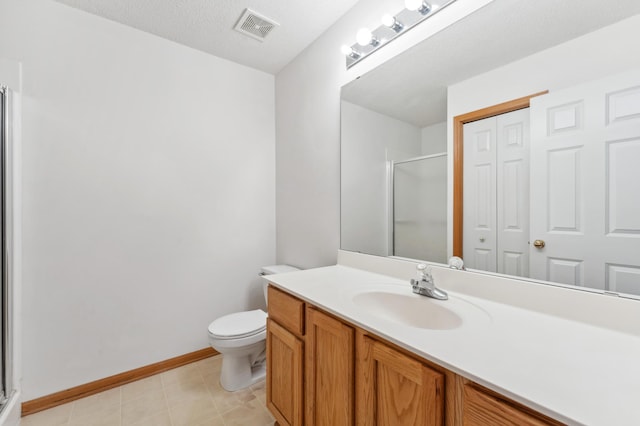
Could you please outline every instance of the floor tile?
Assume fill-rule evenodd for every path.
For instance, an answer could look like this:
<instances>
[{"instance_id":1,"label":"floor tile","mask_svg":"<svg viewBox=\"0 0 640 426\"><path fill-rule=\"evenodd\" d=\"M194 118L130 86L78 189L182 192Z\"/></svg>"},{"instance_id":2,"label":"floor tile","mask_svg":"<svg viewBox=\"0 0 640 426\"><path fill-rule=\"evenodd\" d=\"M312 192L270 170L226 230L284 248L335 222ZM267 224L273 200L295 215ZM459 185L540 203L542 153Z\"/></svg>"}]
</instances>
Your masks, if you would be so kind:
<instances>
[{"instance_id":1,"label":"floor tile","mask_svg":"<svg viewBox=\"0 0 640 426\"><path fill-rule=\"evenodd\" d=\"M22 426L231 426L235 425L252 426L273 425L274 421L266 407L266 387L263 380L246 389L235 392L226 392L219 383L222 356L209 358L171 370L94 395L22 418Z\"/></svg>"},{"instance_id":2,"label":"floor tile","mask_svg":"<svg viewBox=\"0 0 640 426\"><path fill-rule=\"evenodd\" d=\"M124 385L121 388L122 394L121 398L123 403L141 397L147 393L159 390L162 390L162 383L159 375L155 375L147 378Z\"/></svg>"},{"instance_id":3,"label":"floor tile","mask_svg":"<svg viewBox=\"0 0 640 426\"><path fill-rule=\"evenodd\" d=\"M274 421L272 417L264 407L263 405L256 400L242 405L222 415L225 426L242 426L251 425L260 426L273 425Z\"/></svg>"},{"instance_id":4,"label":"floor tile","mask_svg":"<svg viewBox=\"0 0 640 426\"><path fill-rule=\"evenodd\" d=\"M64 426L68 424L72 411L73 403L69 403L62 405L46 410L21 418L21 426Z\"/></svg>"},{"instance_id":5,"label":"floor tile","mask_svg":"<svg viewBox=\"0 0 640 426\"><path fill-rule=\"evenodd\" d=\"M169 407L183 402L203 399L207 399L211 400L211 395L201 378L199 382L195 381L181 384L179 383L165 387L164 390Z\"/></svg>"},{"instance_id":6,"label":"floor tile","mask_svg":"<svg viewBox=\"0 0 640 426\"><path fill-rule=\"evenodd\" d=\"M170 406L170 414L173 426L192 426L197 425L218 416L218 411L210 398L203 398L201 399L184 401L174 405Z\"/></svg>"},{"instance_id":7,"label":"floor tile","mask_svg":"<svg viewBox=\"0 0 640 426\"><path fill-rule=\"evenodd\" d=\"M195 380L202 380L202 376L200 368L194 364L190 364L171 370L170 370L160 374L163 386L172 385L178 383L186 383L191 382Z\"/></svg>"},{"instance_id":8,"label":"floor tile","mask_svg":"<svg viewBox=\"0 0 640 426\"><path fill-rule=\"evenodd\" d=\"M221 416L215 416L201 423L199 423L194 426L226 426Z\"/></svg>"},{"instance_id":9,"label":"floor tile","mask_svg":"<svg viewBox=\"0 0 640 426\"><path fill-rule=\"evenodd\" d=\"M212 393L212 397L216 407L221 414L248 403L256 400L256 397L250 389L240 390L241 391L232 392L220 391Z\"/></svg>"},{"instance_id":10,"label":"floor tile","mask_svg":"<svg viewBox=\"0 0 640 426\"><path fill-rule=\"evenodd\" d=\"M121 405L114 405L104 406L98 405L92 410L77 414L73 409L69 423L69 426L121 426Z\"/></svg>"},{"instance_id":11,"label":"floor tile","mask_svg":"<svg viewBox=\"0 0 640 426\"><path fill-rule=\"evenodd\" d=\"M160 413L144 419L131 425L132 426L172 426L170 416L168 411Z\"/></svg>"},{"instance_id":12,"label":"floor tile","mask_svg":"<svg viewBox=\"0 0 640 426\"><path fill-rule=\"evenodd\" d=\"M161 414L164 414L168 416L168 406L166 401L164 392L161 390L150 392L139 398L126 402L122 404L122 425L131 425L142 421L150 417Z\"/></svg>"}]
</instances>

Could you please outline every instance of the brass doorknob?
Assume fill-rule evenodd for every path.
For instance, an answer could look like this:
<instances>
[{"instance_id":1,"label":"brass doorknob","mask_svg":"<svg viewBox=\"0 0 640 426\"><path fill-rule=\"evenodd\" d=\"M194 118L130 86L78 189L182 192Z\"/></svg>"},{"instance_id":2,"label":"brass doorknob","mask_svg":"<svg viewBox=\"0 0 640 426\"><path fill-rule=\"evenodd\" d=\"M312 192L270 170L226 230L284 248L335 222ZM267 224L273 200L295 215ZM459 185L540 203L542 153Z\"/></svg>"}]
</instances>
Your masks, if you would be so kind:
<instances>
[{"instance_id":1,"label":"brass doorknob","mask_svg":"<svg viewBox=\"0 0 640 426\"><path fill-rule=\"evenodd\" d=\"M539 249L541 249L545 247L545 241L543 240L536 240L533 242L533 246Z\"/></svg>"}]
</instances>

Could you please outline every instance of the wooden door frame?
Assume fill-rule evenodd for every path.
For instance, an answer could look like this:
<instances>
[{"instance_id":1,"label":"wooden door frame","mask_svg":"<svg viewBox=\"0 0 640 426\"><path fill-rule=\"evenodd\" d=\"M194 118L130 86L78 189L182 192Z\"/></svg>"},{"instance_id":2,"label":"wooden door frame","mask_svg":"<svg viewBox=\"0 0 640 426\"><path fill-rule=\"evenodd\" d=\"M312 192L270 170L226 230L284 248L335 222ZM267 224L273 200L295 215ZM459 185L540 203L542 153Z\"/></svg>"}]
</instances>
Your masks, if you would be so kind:
<instances>
[{"instance_id":1,"label":"wooden door frame","mask_svg":"<svg viewBox=\"0 0 640 426\"><path fill-rule=\"evenodd\" d=\"M541 95L548 94L547 90L492 106L453 117L453 256L463 257L463 169L464 145L463 130L464 124L499 115L530 107L530 99Z\"/></svg>"}]
</instances>

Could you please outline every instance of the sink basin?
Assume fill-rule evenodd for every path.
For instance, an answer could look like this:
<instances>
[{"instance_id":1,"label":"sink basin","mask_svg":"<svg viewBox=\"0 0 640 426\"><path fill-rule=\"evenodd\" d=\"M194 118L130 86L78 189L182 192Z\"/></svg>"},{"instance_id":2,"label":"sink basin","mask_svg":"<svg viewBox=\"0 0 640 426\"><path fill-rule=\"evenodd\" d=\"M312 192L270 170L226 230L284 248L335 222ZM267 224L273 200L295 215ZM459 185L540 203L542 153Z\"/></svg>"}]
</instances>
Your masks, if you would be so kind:
<instances>
[{"instance_id":1,"label":"sink basin","mask_svg":"<svg viewBox=\"0 0 640 426\"><path fill-rule=\"evenodd\" d=\"M375 317L403 325L422 329L439 330L449 330L458 328L464 325L477 325L483 322L488 322L490 317L485 311L472 303L458 297L450 295L449 300L441 301L414 294L407 285L406 288L395 285L389 285L364 289L352 295L351 300L358 308Z\"/></svg>"},{"instance_id":2,"label":"sink basin","mask_svg":"<svg viewBox=\"0 0 640 426\"><path fill-rule=\"evenodd\" d=\"M436 329L451 329L459 327L462 323L462 318L454 312L442 305L447 302L437 303L432 303L422 296L412 297L413 294L405 295L377 291L358 294L353 298L353 302L357 305L373 311L379 316L391 321L419 328Z\"/></svg>"}]
</instances>

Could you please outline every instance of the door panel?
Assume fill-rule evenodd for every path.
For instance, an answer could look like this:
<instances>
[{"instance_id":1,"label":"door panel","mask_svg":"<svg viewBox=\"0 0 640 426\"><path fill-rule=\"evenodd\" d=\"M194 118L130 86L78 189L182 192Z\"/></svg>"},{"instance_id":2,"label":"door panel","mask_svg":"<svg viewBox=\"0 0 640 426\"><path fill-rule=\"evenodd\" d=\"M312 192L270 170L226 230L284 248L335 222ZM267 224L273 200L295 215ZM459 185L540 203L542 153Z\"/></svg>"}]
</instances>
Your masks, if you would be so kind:
<instances>
[{"instance_id":1,"label":"door panel","mask_svg":"<svg viewBox=\"0 0 640 426\"><path fill-rule=\"evenodd\" d=\"M358 339L358 418L358 425L374 425L415 426L442 425L444 421L444 375L432 369L418 361L380 342L359 334Z\"/></svg>"},{"instance_id":2,"label":"door panel","mask_svg":"<svg viewBox=\"0 0 640 426\"><path fill-rule=\"evenodd\" d=\"M496 153L497 163L496 183L497 191L497 220L496 224L497 238L496 244L497 258L497 272L520 276L529 276L529 251L528 247L529 237L529 152L530 146L529 109L522 109L495 117L497 132L497 149Z\"/></svg>"},{"instance_id":3,"label":"door panel","mask_svg":"<svg viewBox=\"0 0 640 426\"><path fill-rule=\"evenodd\" d=\"M463 176L465 189L463 199L464 210L463 225L463 254L467 268L480 269L495 272L497 267L496 254L496 120L487 119L465 124L464 129L464 172Z\"/></svg>"},{"instance_id":4,"label":"door panel","mask_svg":"<svg viewBox=\"0 0 640 426\"><path fill-rule=\"evenodd\" d=\"M306 365L306 416L305 425L325 425L329 426L354 425L354 400L355 396L354 373L354 332L353 328L323 313L312 308L307 308Z\"/></svg>"},{"instance_id":5,"label":"door panel","mask_svg":"<svg viewBox=\"0 0 640 426\"><path fill-rule=\"evenodd\" d=\"M640 196L628 196L637 192L636 186L640 180L640 168L638 162L640 158L640 139L635 139L610 142L607 146L607 191L606 195L607 205L607 234L615 234L632 238L640 236Z\"/></svg>"},{"instance_id":6,"label":"door panel","mask_svg":"<svg viewBox=\"0 0 640 426\"><path fill-rule=\"evenodd\" d=\"M541 96L531 100L531 127L532 131L531 168L537 176L531 182L531 239L542 239L547 244L541 249L531 248L531 277L606 290L640 295L640 259L637 255L640 251L640 199L637 188L640 175L640 72L633 71Z\"/></svg>"},{"instance_id":7,"label":"door panel","mask_svg":"<svg viewBox=\"0 0 640 426\"><path fill-rule=\"evenodd\" d=\"M267 406L278 422L284 426L303 425L303 342L273 320L267 319Z\"/></svg>"}]
</instances>

